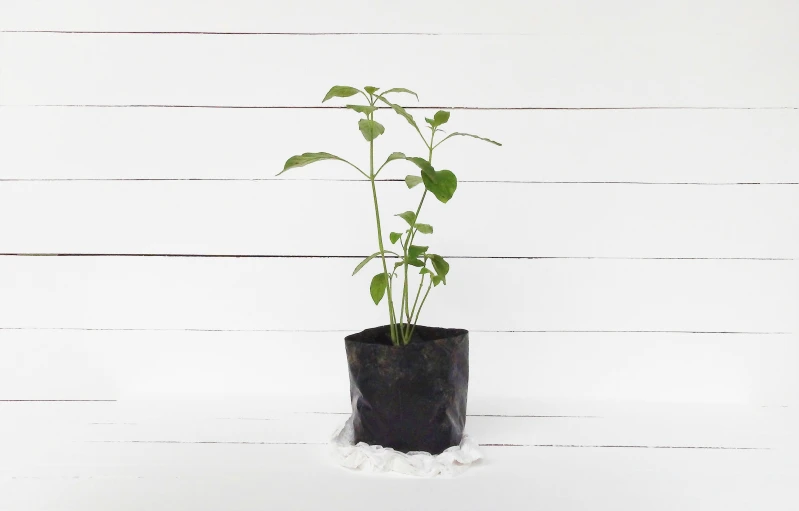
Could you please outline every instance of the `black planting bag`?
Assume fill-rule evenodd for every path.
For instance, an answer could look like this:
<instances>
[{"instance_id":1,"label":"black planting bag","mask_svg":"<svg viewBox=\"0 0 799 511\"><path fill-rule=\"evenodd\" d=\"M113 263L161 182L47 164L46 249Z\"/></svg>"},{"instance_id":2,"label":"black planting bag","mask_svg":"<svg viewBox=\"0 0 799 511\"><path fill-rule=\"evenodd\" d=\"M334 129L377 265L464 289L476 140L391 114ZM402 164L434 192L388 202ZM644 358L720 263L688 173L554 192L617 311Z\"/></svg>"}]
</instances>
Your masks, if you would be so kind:
<instances>
[{"instance_id":1,"label":"black planting bag","mask_svg":"<svg viewBox=\"0 0 799 511\"><path fill-rule=\"evenodd\" d=\"M400 452L421 451L438 454L450 447L460 444L465 426L469 370L468 361L469 342L467 330L416 326L411 343L403 346L393 346L390 338L388 325L369 329L344 337L349 369L355 441L392 448Z\"/></svg>"}]
</instances>

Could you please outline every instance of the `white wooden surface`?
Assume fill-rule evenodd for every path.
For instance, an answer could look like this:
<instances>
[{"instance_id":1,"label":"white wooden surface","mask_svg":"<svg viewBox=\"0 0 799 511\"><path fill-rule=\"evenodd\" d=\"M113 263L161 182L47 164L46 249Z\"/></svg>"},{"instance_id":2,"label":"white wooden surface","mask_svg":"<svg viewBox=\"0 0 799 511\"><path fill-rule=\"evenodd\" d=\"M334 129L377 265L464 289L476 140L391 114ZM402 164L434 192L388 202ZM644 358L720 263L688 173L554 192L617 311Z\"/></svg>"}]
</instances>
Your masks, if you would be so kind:
<instances>
[{"instance_id":1,"label":"white wooden surface","mask_svg":"<svg viewBox=\"0 0 799 511\"><path fill-rule=\"evenodd\" d=\"M511 405L517 416L497 416L509 403L470 402L469 431L481 441L486 459L455 480L429 481L401 477L357 475L333 465L324 447L329 434L346 418L347 399L295 400L160 402L0 403L0 446L8 455L0 459L0 505L4 509L265 509L347 509L364 502L387 509L486 509L501 505L503 509L529 509L531 505L549 509L764 509L787 510L796 508L797 451L790 437L798 422L789 409L711 405L617 405L606 403L541 403L528 400Z\"/></svg>"},{"instance_id":2,"label":"white wooden surface","mask_svg":"<svg viewBox=\"0 0 799 511\"><path fill-rule=\"evenodd\" d=\"M462 131L490 134L504 144L502 148L456 139L438 147L435 157L459 172L460 181L549 182L738 183L797 182L799 117L793 109L671 110L457 110L452 113L452 122ZM315 149L333 151L356 162L364 163L363 141L343 127L357 119L353 112L334 109L191 109L162 108L39 108L4 106L0 126L4 148L0 158L0 179L273 179L289 155ZM377 157L395 149L419 155L420 141L399 116L379 110L376 117L386 126L392 142L377 139ZM352 168L322 161L299 171L282 175L279 179L348 179L361 177ZM386 168L386 177L404 177L402 164ZM315 106L320 99L316 90L301 104ZM305 126L306 136L297 137L287 126ZM431 114L431 109L411 110L417 119ZM135 134L135 149L131 149L131 136ZM44 140L48 150L40 150Z\"/></svg>"},{"instance_id":3,"label":"white wooden surface","mask_svg":"<svg viewBox=\"0 0 799 511\"><path fill-rule=\"evenodd\" d=\"M0 195L0 216L11 219L21 214L25 221L5 222L0 229L4 253L134 253L310 255L364 255L373 252L374 217L371 191L367 180L352 182L309 182L305 181L229 182L6 182ZM432 249L450 255L493 256L789 258L799 257L799 219L799 186L683 186L657 187L626 184L588 185L566 184L462 183L453 202L445 205L431 201L423 211L425 221L434 226L435 234L417 238ZM380 186L384 230L402 231L406 221L393 216L417 205L422 190L409 191L401 181ZM395 174L403 177L412 170L408 164ZM76 204L75 193L85 197ZM555 215L554 221L541 221Z\"/></svg>"},{"instance_id":4,"label":"white wooden surface","mask_svg":"<svg viewBox=\"0 0 799 511\"><path fill-rule=\"evenodd\" d=\"M203 1L0 0L0 509L336 509L377 502L384 509L494 509L501 500L508 509L797 509L796 442L799 345L799 59L799 3L789 0L637 2L538 1L453 2ZM437 161L459 173L460 189L452 203L425 211L437 231L430 244L452 260L452 283L432 297L423 322L472 330L469 430L486 446L487 461L460 479L438 482L359 477L331 466L322 445L348 407L342 335L385 320L366 294L369 274L348 277L358 258L372 252L368 193L352 171L326 163L274 178L288 155L323 149L362 162L364 149L352 112L318 106L325 89L335 83L408 87L421 93L422 102L404 101L418 119L437 107L453 107L452 128L502 140L502 149L461 139L441 148ZM420 152L403 119L380 112L387 129L377 152ZM414 195L399 182L379 184L386 215L408 209ZM396 163L380 177L400 180L409 169Z\"/></svg>"},{"instance_id":5,"label":"white wooden surface","mask_svg":"<svg viewBox=\"0 0 799 511\"><path fill-rule=\"evenodd\" d=\"M388 83L398 78L397 68L413 69L414 88L432 91L423 96L434 105L590 107L688 106L757 107L796 106L797 93L794 87L799 63L779 56L799 52L799 42L788 33L766 33L754 38L744 33L712 35L649 33L630 37L608 34L600 42L567 34L548 36L526 35L404 36L385 35L331 36L322 44L317 38L288 35L239 37L182 35L76 34L6 33L7 54L3 84L7 104L97 104L101 105L152 104L299 106L320 96L318 82ZM313 66L313 80L306 79L310 62Z\"/></svg>"},{"instance_id":6,"label":"white wooden surface","mask_svg":"<svg viewBox=\"0 0 799 511\"><path fill-rule=\"evenodd\" d=\"M288 332L148 330L20 330L4 330L0 359L0 387L18 399L125 399L166 395L172 399L235 396L292 396L296 399L332 389L348 388L347 367L340 360L343 356L342 332ZM606 332L471 332L471 398L481 400L503 398L547 400L557 399L616 400L697 403L760 403L773 406L796 402L799 383L795 365L799 352L796 336L781 334L636 333Z\"/></svg>"},{"instance_id":7,"label":"white wooden surface","mask_svg":"<svg viewBox=\"0 0 799 511\"><path fill-rule=\"evenodd\" d=\"M358 259L327 258L95 257L5 257L0 277L14 293L0 295L4 328L117 328L251 330L354 330L362 323L377 324L383 320L384 308L375 306L368 296L370 274L349 276ZM451 282L426 303L426 321L488 331L548 330L665 331L795 333L797 322L797 261L697 260L587 259L511 259L452 259ZM315 283L323 281L328 292L321 293Z\"/></svg>"},{"instance_id":8,"label":"white wooden surface","mask_svg":"<svg viewBox=\"0 0 799 511\"><path fill-rule=\"evenodd\" d=\"M488 10L478 3L443 0L432 3L421 0L410 0L401 7L391 2L362 3L357 0L343 0L333 5L323 0L306 0L286 5L261 2L257 0L209 0L199 3L188 0L141 0L133 4L123 2L111 3L101 0L72 0L68 3L55 0L6 0L2 4L2 30L170 31L354 33L366 32L417 33L421 32L454 33L516 33L567 34L598 37L623 30L623 35L681 31L692 34L739 34L743 32L787 34L792 29L791 20L799 11L795 3L789 0L771 0L765 4L740 1L733 2L676 0L667 4L643 4L634 0L613 0L600 4L578 0L520 3L513 0L496 0Z\"/></svg>"}]
</instances>

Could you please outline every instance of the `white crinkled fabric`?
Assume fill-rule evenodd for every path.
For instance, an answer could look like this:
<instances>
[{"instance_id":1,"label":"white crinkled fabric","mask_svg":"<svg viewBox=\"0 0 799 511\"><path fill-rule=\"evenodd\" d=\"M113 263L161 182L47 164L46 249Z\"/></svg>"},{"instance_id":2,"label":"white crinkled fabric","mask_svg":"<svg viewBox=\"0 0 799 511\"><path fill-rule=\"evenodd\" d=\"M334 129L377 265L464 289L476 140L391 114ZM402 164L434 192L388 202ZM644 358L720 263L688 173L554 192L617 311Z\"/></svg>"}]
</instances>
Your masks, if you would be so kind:
<instances>
[{"instance_id":1,"label":"white crinkled fabric","mask_svg":"<svg viewBox=\"0 0 799 511\"><path fill-rule=\"evenodd\" d=\"M341 466L366 472L394 472L423 477L452 476L462 472L473 463L482 458L478 445L468 435L464 434L460 445L451 447L436 456L426 452L416 452L402 453L390 448L370 445L363 442L354 445L353 419L351 415L344 424L336 430L330 442L333 455Z\"/></svg>"}]
</instances>

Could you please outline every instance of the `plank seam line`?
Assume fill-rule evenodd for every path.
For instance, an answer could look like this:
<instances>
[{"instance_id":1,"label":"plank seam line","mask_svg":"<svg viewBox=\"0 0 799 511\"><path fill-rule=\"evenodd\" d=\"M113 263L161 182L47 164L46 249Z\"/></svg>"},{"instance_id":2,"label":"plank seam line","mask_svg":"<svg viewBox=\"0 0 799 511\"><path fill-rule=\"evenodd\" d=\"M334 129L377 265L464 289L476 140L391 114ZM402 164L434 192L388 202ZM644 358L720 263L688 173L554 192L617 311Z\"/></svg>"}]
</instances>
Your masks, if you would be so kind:
<instances>
[{"instance_id":1,"label":"plank seam line","mask_svg":"<svg viewBox=\"0 0 799 511\"><path fill-rule=\"evenodd\" d=\"M708 110L735 111L756 110L761 111L784 110L799 110L799 106L637 106L571 107L567 106L557 107L535 107L531 106L515 107L446 106L403 106L407 110L464 110L487 111L616 111L639 110ZM323 110L341 110L347 108L336 106L304 106L272 105L215 105L207 104L203 105L175 104L0 104L0 107L65 108L166 108L199 109L300 109ZM386 109L389 107L378 107Z\"/></svg>"},{"instance_id":2,"label":"plank seam line","mask_svg":"<svg viewBox=\"0 0 799 511\"><path fill-rule=\"evenodd\" d=\"M487 447L535 447L558 448L633 448L656 449L676 449L739 450L772 450L768 447L737 447L715 446L678 446L656 445L639 445L567 444L526 444L504 443L481 443L480 446ZM207 445L211 444L222 445L328 445L328 442L281 442L259 441L193 441L171 440L89 440L85 443L154 444L176 444Z\"/></svg>"},{"instance_id":3,"label":"plank seam line","mask_svg":"<svg viewBox=\"0 0 799 511\"><path fill-rule=\"evenodd\" d=\"M5 402L70 402L117 402L117 399L0 399L0 403Z\"/></svg>"},{"instance_id":4,"label":"plank seam line","mask_svg":"<svg viewBox=\"0 0 799 511\"><path fill-rule=\"evenodd\" d=\"M270 421L277 420L279 419L271 418L267 418L245 417L217 417L216 420L231 420L254 421Z\"/></svg>"},{"instance_id":5,"label":"plank seam line","mask_svg":"<svg viewBox=\"0 0 799 511\"><path fill-rule=\"evenodd\" d=\"M347 178L334 179L328 178L191 178L0 178L0 182L23 182L27 183L50 182L361 182L368 183L367 179ZM779 181L765 182L688 182L614 181L542 181L502 180L461 180L460 183L505 184L560 185L625 185L700 186L748 186L769 185L774 186L799 185L799 182ZM404 183L404 179L395 179L377 179L376 182Z\"/></svg>"},{"instance_id":6,"label":"plank seam line","mask_svg":"<svg viewBox=\"0 0 799 511\"><path fill-rule=\"evenodd\" d=\"M0 30L0 33L21 34L61 34L100 35L212 35L235 36L494 36L527 37L539 37L543 34L526 32L397 32L364 32L360 31L346 32L309 32L305 31L293 32L267 31L217 31L163 30L157 31L135 30L104 31L94 30L68 30L64 29L36 30L11 30Z\"/></svg>"},{"instance_id":7,"label":"plank seam line","mask_svg":"<svg viewBox=\"0 0 799 511\"><path fill-rule=\"evenodd\" d=\"M362 259L366 256L356 255L299 255L277 254L192 254L170 253L60 253L9 252L0 253L0 257L115 257L178 258L212 258L296 259ZM604 256L474 256L448 255L447 259L482 260L668 260L691 261L695 260L706 261L794 261L797 258L771 257L663 257L658 256L644 257Z\"/></svg>"},{"instance_id":8,"label":"plank seam line","mask_svg":"<svg viewBox=\"0 0 799 511\"><path fill-rule=\"evenodd\" d=\"M505 414L467 414L467 417L480 417L503 418L579 418L602 419L605 417L592 415L527 415ZM352 412L336 412L314 411L309 411L305 412L293 412L297 414L316 415L350 415Z\"/></svg>"},{"instance_id":9,"label":"plank seam line","mask_svg":"<svg viewBox=\"0 0 799 511\"><path fill-rule=\"evenodd\" d=\"M230 329L198 328L119 328L97 327L0 327L0 331L91 331L114 332L202 332L239 333L349 333L360 330L356 328L350 329ZM469 329L474 333L528 333L603 334L625 333L644 334L677 334L700 335L773 335L784 336L793 335L793 332L777 331L740 331L660 330L485 330Z\"/></svg>"},{"instance_id":10,"label":"plank seam line","mask_svg":"<svg viewBox=\"0 0 799 511\"><path fill-rule=\"evenodd\" d=\"M542 447L565 448L631 448L654 449L686 449L709 450L772 450L768 447L737 447L715 446L689 446L647 445L609 445L599 444L595 445L585 444L536 444L494 443L479 444L486 447Z\"/></svg>"}]
</instances>

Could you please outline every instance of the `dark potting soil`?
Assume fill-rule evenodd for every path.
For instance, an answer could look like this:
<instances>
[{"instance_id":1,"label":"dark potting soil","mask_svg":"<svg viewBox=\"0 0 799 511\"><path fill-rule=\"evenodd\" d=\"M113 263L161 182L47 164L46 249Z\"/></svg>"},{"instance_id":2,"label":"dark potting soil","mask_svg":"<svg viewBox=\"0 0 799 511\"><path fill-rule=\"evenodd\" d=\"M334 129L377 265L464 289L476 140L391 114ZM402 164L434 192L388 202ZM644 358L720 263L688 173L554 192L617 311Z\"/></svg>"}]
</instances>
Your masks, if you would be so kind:
<instances>
[{"instance_id":1,"label":"dark potting soil","mask_svg":"<svg viewBox=\"0 0 799 511\"><path fill-rule=\"evenodd\" d=\"M437 328L417 325L411 343L403 346L394 346L390 339L390 327L386 325L370 329L345 337L345 344L349 368L355 441L392 448L400 452L421 451L437 454L460 443L465 425L468 384L468 331L461 329Z\"/></svg>"}]
</instances>

